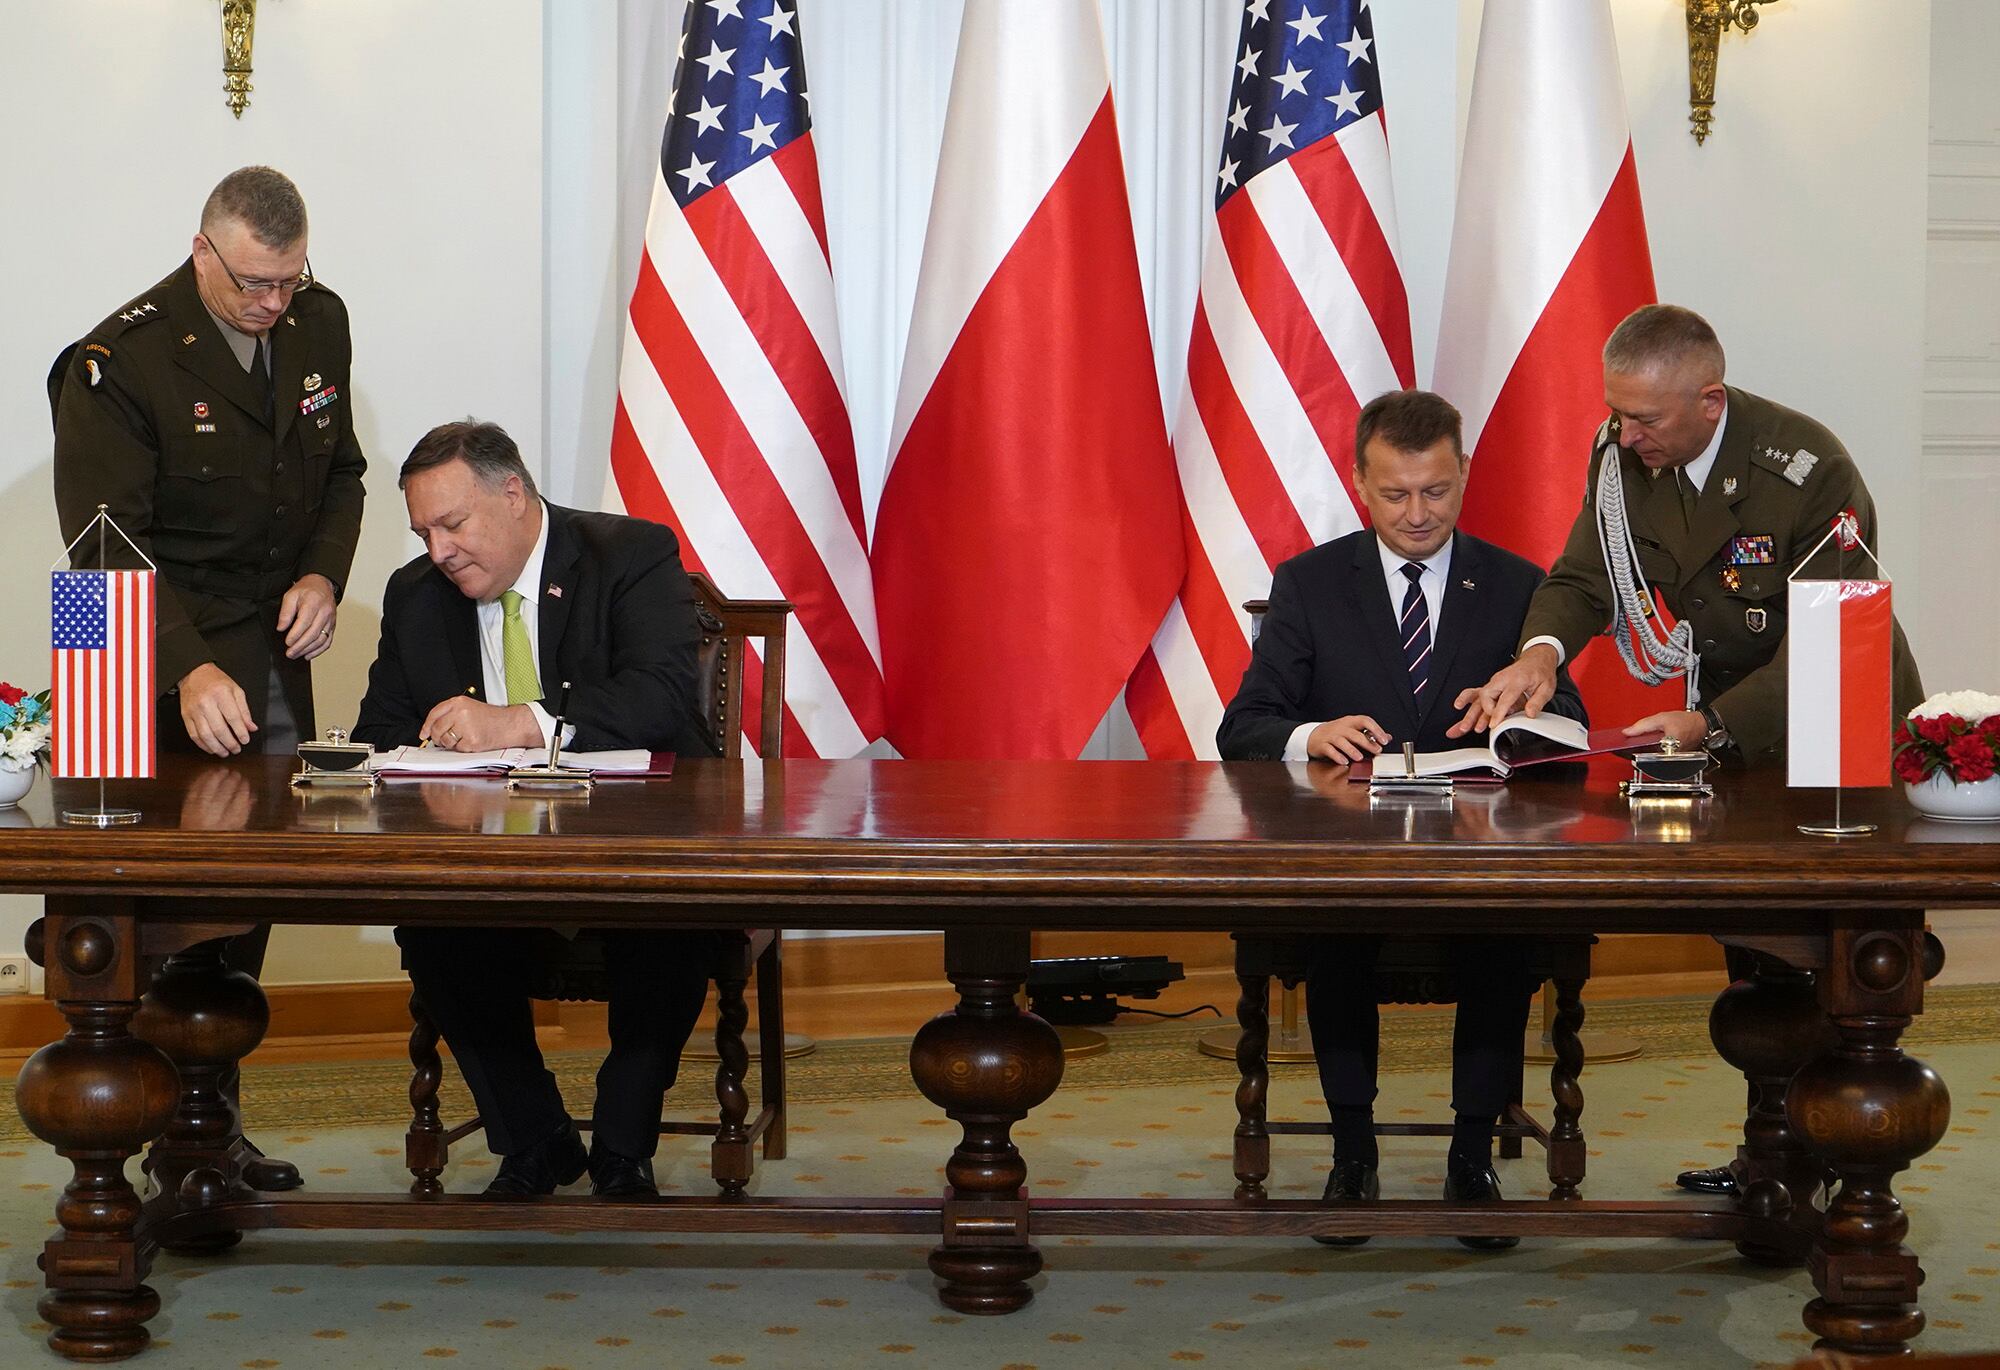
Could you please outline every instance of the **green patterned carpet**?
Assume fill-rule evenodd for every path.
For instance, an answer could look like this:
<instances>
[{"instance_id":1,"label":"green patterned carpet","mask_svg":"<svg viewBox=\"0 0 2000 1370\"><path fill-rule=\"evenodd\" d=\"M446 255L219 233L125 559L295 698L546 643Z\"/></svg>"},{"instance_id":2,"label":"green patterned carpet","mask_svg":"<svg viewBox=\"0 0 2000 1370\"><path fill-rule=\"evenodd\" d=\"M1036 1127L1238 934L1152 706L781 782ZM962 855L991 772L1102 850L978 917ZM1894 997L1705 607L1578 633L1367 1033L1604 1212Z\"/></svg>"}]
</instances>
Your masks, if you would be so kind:
<instances>
[{"instance_id":1,"label":"green patterned carpet","mask_svg":"<svg viewBox=\"0 0 2000 1370\"><path fill-rule=\"evenodd\" d=\"M1031 1307L1005 1319L962 1319L937 1305L924 1261L930 1242L839 1236L554 1237L531 1234L267 1234L211 1261L162 1257L150 1280L164 1298L153 1349L134 1364L162 1370L326 1370L458 1363L509 1370L636 1370L642 1367L972 1367L978 1370L1074 1370L1202 1364L1236 1367L1702 1367L1791 1365L1810 1348L1798 1312L1813 1291L1803 1271L1761 1269L1708 1242L1528 1240L1514 1253L1472 1254L1445 1240L1385 1239L1351 1251L1259 1239L1051 1239ZM1233 1067L1192 1051L1190 1026L1119 1028L1113 1052L1072 1064L1060 1092L1016 1130L1035 1195L1228 1194ZM2000 1099L2000 996L1992 986L1939 990L1909 1044L1954 1090L1951 1133L1898 1182L1927 1273L1928 1354L2000 1349L2000 1172L1991 1113ZM1643 1038L1647 1056L1585 1073L1590 1196L1661 1197L1675 1169L1727 1159L1741 1115L1742 1081L1706 1051L1702 1000L1603 1005L1590 1024ZM899 1043L827 1044L797 1065L792 1157L762 1168L753 1188L763 1194L935 1194L955 1129L910 1090ZM314 1192L401 1188L401 1068L384 1064L252 1069L260 1140L301 1165ZM56 1365L35 1312L38 1250L67 1167L38 1143L0 1146L0 1366ZM1439 1116L1448 1099L1441 1061L1449 1015L1390 1015L1381 1117ZM1384 1196L1429 1196L1441 1182L1441 1141L1390 1139L1384 1143ZM1327 1164L1321 1140L1278 1138L1272 1190L1284 1198L1318 1194ZM706 1192L705 1148L683 1138L663 1145L659 1175L669 1192ZM1311 1116L1322 1107L1309 1068L1276 1071L1273 1116ZM445 1183L463 1193L491 1176L492 1160L475 1144L461 1149ZM1539 1157L1501 1164L1510 1196L1542 1193ZM1530 1105L1546 1108L1546 1088L1531 1071ZM566 1080L588 1076L588 1060L564 1061Z\"/></svg>"}]
</instances>

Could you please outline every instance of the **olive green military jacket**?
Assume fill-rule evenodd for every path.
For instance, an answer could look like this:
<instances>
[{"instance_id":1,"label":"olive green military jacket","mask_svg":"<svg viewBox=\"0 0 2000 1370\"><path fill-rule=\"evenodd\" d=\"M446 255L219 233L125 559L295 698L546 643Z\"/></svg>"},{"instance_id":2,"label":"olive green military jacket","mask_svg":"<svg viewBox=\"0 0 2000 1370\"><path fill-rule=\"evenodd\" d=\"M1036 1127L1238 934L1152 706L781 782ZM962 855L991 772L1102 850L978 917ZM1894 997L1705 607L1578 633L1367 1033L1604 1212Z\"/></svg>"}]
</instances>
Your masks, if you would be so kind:
<instances>
[{"instance_id":1,"label":"olive green military jacket","mask_svg":"<svg viewBox=\"0 0 2000 1370\"><path fill-rule=\"evenodd\" d=\"M1691 624L1700 658L1701 698L1719 712L1748 762L1760 765L1782 760L1785 747L1787 579L1845 509L1855 510L1864 541L1879 552L1874 506L1854 461L1830 431L1805 415L1731 386L1722 443L1695 507L1691 528L1685 528L1672 471L1651 471L1627 449L1618 451L1625 503L1642 573L1672 615ZM1615 419L1600 429L1586 484L1583 506L1560 557L1531 602L1520 640L1552 635L1570 660L1611 621L1613 597L1598 534L1595 491L1600 453L1618 439ZM1899 622L1893 633L1893 701L1898 718L1924 698L1917 668ZM1837 571L1831 544L1812 559L1809 574L1830 577ZM1876 568L1864 554L1849 553L1844 567L1849 575L1872 576Z\"/></svg>"},{"instance_id":2,"label":"olive green military jacket","mask_svg":"<svg viewBox=\"0 0 2000 1370\"><path fill-rule=\"evenodd\" d=\"M244 689L261 727L273 665L304 737L313 724L308 664L286 661L274 621L283 593L306 573L323 574L341 594L347 582L362 515L364 458L355 434L349 380L351 346L346 308L338 296L316 283L298 292L272 332L270 418L258 382L243 368L199 298L192 261L97 325L73 350L66 369L50 378L55 418L54 484L58 513L66 543L85 529L102 503L128 536L157 563L166 589L158 595L157 675L163 695L198 665L213 661ZM97 538L75 548L73 565L97 566ZM138 564L113 538L109 565Z\"/></svg>"}]
</instances>

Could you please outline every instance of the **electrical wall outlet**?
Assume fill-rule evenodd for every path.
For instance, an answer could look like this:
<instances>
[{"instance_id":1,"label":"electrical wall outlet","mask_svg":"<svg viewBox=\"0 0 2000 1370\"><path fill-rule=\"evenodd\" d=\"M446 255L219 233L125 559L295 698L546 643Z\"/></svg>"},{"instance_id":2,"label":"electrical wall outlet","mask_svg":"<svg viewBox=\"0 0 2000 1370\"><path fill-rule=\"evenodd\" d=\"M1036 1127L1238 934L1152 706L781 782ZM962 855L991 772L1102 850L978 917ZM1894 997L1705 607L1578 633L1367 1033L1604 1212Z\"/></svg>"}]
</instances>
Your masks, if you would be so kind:
<instances>
[{"instance_id":1,"label":"electrical wall outlet","mask_svg":"<svg viewBox=\"0 0 2000 1370\"><path fill-rule=\"evenodd\" d=\"M29 972L31 964L25 954L0 958L0 995L13 994L23 994L29 992Z\"/></svg>"}]
</instances>

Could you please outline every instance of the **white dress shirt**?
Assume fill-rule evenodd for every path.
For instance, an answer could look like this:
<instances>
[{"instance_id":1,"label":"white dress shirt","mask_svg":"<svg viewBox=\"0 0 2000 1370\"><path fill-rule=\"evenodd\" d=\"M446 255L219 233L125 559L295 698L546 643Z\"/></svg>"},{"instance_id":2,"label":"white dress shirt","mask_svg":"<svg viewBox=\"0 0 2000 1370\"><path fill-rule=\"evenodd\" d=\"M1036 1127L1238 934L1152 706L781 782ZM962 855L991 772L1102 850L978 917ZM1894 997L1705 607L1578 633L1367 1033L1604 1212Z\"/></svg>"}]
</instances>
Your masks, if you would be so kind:
<instances>
[{"instance_id":1,"label":"white dress shirt","mask_svg":"<svg viewBox=\"0 0 2000 1370\"><path fill-rule=\"evenodd\" d=\"M1415 563L1391 550L1378 536L1376 540L1392 621L1400 621L1403 599L1409 589L1409 580L1403 573L1403 566L1417 564L1423 568L1418 584L1424 595L1430 622L1431 640L1435 643L1441 616L1441 611L1451 561L1452 539L1448 538L1439 550L1427 558ZM1311 733L1321 723L1309 722L1298 726L1290 736L1282 757L1289 761L1310 759L1306 745Z\"/></svg>"},{"instance_id":2,"label":"white dress shirt","mask_svg":"<svg viewBox=\"0 0 2000 1370\"><path fill-rule=\"evenodd\" d=\"M539 600L543 591L542 575L549 530L549 515L545 502L539 509L541 524L536 542L519 576L510 588L522 596L518 614L525 631L539 682L541 673L538 621ZM498 704L507 699L504 647L505 608L499 596L476 605L480 642L483 683L487 702ZM550 742L554 720L540 702L530 702L530 707L546 748ZM574 728L566 725L564 732L565 746L573 738Z\"/></svg>"},{"instance_id":3,"label":"white dress shirt","mask_svg":"<svg viewBox=\"0 0 2000 1370\"><path fill-rule=\"evenodd\" d=\"M1698 495L1705 489L1706 482L1716 460L1722 442L1727 421L1727 403L1725 398L1723 413L1708 444L1702 453L1685 465L1684 469L1691 484ZM1566 662L1566 653L1562 643L1552 635L1538 635L1522 645L1522 652L1539 643L1547 643L1555 649L1559 666ZM1671 471L1662 472L1662 479L1671 477Z\"/></svg>"}]
</instances>

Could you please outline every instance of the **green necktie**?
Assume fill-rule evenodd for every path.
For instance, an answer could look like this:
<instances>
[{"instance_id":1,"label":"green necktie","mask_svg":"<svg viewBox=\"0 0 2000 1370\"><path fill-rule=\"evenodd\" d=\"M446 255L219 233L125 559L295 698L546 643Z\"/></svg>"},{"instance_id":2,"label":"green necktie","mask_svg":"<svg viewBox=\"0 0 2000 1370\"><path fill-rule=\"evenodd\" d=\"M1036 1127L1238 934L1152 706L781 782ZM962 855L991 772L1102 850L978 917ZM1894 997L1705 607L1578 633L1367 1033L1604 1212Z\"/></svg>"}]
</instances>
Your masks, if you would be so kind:
<instances>
[{"instance_id":1,"label":"green necktie","mask_svg":"<svg viewBox=\"0 0 2000 1370\"><path fill-rule=\"evenodd\" d=\"M523 596L510 588L501 595L504 616L503 629L503 658L505 682L509 705L539 701L542 696L531 647L520 613Z\"/></svg>"}]
</instances>

